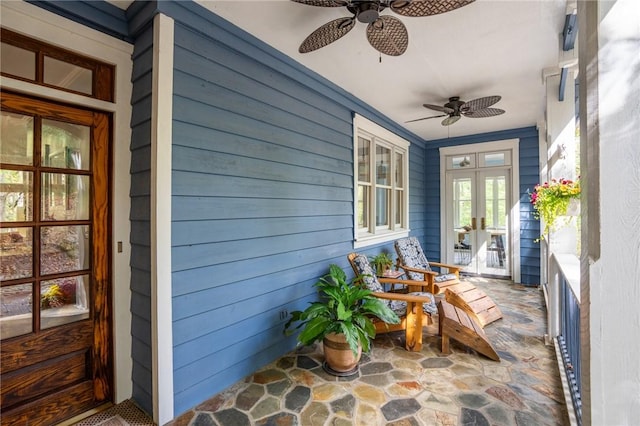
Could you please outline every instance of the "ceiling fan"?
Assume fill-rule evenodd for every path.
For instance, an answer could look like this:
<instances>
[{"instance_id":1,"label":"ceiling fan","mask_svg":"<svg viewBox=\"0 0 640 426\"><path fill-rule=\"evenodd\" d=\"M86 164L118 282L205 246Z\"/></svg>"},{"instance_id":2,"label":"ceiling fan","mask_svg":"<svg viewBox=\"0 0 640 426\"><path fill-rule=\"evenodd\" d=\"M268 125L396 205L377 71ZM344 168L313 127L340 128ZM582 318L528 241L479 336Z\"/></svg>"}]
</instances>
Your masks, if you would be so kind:
<instances>
[{"instance_id":1,"label":"ceiling fan","mask_svg":"<svg viewBox=\"0 0 640 426\"><path fill-rule=\"evenodd\" d=\"M307 53L323 47L337 40L347 34L355 25L357 21L368 24L366 31L369 43L378 51L389 56L399 56L406 51L408 44L408 33L404 24L398 19L392 16L379 14L387 7L399 15L413 17L428 16L448 12L467 5L476 0L376 0L372 1L350 0L292 0L292 1L312 6L327 7L345 7L354 16L335 19L321 26L311 33L302 43L299 48L299 53Z\"/></svg>"},{"instance_id":2,"label":"ceiling fan","mask_svg":"<svg viewBox=\"0 0 640 426\"><path fill-rule=\"evenodd\" d=\"M445 114L428 117L425 117L405 122L406 123L435 118L446 117L441 124L444 126L448 126L458 121L462 116L472 118L482 118L500 115L505 113L504 110L496 108L489 108L500 100L502 96L488 96L486 97L478 98L467 102L463 101L458 97L450 97L448 102L442 106L429 104L423 104L424 107L430 109L444 113Z\"/></svg>"}]
</instances>

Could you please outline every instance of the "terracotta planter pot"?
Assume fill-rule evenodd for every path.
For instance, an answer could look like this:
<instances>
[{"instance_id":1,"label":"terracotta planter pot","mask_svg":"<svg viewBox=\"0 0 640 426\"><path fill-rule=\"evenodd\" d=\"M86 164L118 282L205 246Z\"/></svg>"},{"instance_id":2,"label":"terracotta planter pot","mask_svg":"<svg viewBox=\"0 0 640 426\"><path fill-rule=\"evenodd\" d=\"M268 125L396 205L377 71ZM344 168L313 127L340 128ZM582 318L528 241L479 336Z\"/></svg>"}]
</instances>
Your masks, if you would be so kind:
<instances>
[{"instance_id":1,"label":"terracotta planter pot","mask_svg":"<svg viewBox=\"0 0 640 426\"><path fill-rule=\"evenodd\" d=\"M350 375L356 373L358 363L361 357L362 350L359 346L357 356L354 355L348 344L344 335L331 333L326 336L323 340L323 346L326 364L330 368L325 370L331 374L338 375Z\"/></svg>"}]
</instances>

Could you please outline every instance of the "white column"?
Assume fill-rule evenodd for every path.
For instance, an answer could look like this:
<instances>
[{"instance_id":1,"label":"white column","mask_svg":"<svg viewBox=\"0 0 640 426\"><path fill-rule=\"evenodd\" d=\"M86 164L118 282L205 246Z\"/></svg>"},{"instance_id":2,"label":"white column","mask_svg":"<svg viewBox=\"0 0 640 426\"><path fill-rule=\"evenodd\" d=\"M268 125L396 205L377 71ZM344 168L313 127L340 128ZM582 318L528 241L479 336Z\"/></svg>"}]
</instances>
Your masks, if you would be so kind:
<instances>
[{"instance_id":1,"label":"white column","mask_svg":"<svg viewBox=\"0 0 640 426\"><path fill-rule=\"evenodd\" d=\"M583 425L637 425L640 418L640 308L640 229L638 218L640 207L640 80L640 3L636 0L613 0L609 1L579 1L580 75L581 157L583 165L582 230L581 322Z\"/></svg>"},{"instance_id":2,"label":"white column","mask_svg":"<svg viewBox=\"0 0 640 426\"><path fill-rule=\"evenodd\" d=\"M174 31L174 21L165 15L159 14L154 17L154 43L153 70L151 148L151 287L153 374L153 414L155 423L162 425L172 420L174 415L173 384L173 367L171 273L171 191L167 190L171 185L173 65Z\"/></svg>"}]
</instances>

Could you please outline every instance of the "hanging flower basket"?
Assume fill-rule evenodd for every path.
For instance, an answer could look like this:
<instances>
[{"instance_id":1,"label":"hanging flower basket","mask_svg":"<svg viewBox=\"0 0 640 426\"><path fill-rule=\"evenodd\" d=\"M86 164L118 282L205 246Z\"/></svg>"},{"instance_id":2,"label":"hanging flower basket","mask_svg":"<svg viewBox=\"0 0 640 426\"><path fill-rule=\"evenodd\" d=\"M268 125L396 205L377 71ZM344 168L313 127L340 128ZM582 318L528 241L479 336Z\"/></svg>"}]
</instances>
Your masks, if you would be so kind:
<instances>
[{"instance_id":1,"label":"hanging flower basket","mask_svg":"<svg viewBox=\"0 0 640 426\"><path fill-rule=\"evenodd\" d=\"M536 185L533 193L530 193L530 201L534 208L534 217L544 220L544 228L541 236L535 242L544 239L549 232L557 229L559 225L557 220L561 216L576 215L579 210L579 205L578 201L581 193L580 182L567 179L552 179L551 182L546 182L541 185ZM569 222L570 218L567 218L565 225Z\"/></svg>"}]
</instances>

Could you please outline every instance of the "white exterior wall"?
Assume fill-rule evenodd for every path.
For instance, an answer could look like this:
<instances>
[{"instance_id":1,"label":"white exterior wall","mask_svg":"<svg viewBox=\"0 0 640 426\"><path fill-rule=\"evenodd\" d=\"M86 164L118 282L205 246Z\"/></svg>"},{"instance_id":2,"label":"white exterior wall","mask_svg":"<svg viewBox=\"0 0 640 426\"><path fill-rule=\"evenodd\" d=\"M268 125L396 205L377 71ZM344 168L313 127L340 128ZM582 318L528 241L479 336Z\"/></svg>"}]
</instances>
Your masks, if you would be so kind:
<instances>
[{"instance_id":1,"label":"white exterior wall","mask_svg":"<svg viewBox=\"0 0 640 426\"><path fill-rule=\"evenodd\" d=\"M637 0L588 1L580 0L578 4L580 48L580 103L583 189L582 212L582 272L581 283L582 303L581 314L583 409L583 425L637 425L640 417L640 239L640 4Z\"/></svg>"}]
</instances>

